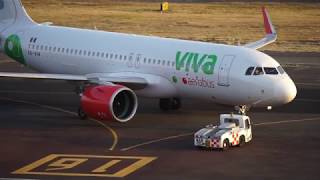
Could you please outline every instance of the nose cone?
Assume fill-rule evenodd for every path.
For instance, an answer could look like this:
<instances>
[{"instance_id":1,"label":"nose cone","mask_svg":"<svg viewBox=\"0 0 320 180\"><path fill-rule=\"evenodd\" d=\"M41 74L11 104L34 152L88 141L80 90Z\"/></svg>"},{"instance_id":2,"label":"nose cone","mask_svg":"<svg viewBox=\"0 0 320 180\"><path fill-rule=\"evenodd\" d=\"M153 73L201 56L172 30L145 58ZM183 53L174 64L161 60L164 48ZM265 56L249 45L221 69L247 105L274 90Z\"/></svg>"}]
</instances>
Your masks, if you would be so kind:
<instances>
[{"instance_id":1,"label":"nose cone","mask_svg":"<svg viewBox=\"0 0 320 180\"><path fill-rule=\"evenodd\" d=\"M276 83L274 91L275 101L279 103L280 104L286 104L294 100L297 94L297 89L294 83L290 78L291 77L288 77L282 80Z\"/></svg>"}]
</instances>

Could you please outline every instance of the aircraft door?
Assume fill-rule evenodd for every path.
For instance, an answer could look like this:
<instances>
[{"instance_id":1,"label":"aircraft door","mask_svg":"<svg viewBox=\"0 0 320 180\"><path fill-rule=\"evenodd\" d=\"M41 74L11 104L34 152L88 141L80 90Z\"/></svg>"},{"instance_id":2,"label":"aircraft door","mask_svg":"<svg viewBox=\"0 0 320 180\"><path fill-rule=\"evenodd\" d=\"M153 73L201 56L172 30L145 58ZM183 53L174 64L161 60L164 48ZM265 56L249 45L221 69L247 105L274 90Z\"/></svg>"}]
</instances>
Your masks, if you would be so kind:
<instances>
[{"instance_id":1,"label":"aircraft door","mask_svg":"<svg viewBox=\"0 0 320 180\"><path fill-rule=\"evenodd\" d=\"M236 56L231 55L228 55L224 56L221 63L219 68L218 79L218 85L221 86L229 86L229 77L230 71L233 61L235 57Z\"/></svg>"},{"instance_id":2,"label":"aircraft door","mask_svg":"<svg viewBox=\"0 0 320 180\"><path fill-rule=\"evenodd\" d=\"M127 66L130 68L134 66L134 53L130 53L130 55L128 57Z\"/></svg>"},{"instance_id":3,"label":"aircraft door","mask_svg":"<svg viewBox=\"0 0 320 180\"><path fill-rule=\"evenodd\" d=\"M139 69L138 68L140 67L142 57L141 59L142 54L141 56L141 54L137 54L135 64L135 68Z\"/></svg>"}]
</instances>

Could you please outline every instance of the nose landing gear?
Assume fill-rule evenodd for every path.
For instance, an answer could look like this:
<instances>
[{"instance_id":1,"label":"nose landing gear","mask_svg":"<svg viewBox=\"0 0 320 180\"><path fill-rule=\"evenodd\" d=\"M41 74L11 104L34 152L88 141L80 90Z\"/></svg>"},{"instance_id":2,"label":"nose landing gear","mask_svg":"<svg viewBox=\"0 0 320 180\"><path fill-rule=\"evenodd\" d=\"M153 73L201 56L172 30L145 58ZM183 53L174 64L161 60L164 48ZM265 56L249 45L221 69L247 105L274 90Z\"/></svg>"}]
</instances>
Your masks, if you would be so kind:
<instances>
[{"instance_id":1,"label":"nose landing gear","mask_svg":"<svg viewBox=\"0 0 320 180\"><path fill-rule=\"evenodd\" d=\"M246 115L246 113L250 110L250 106L242 105L238 106L235 106L235 110L239 112L237 113L241 115Z\"/></svg>"}]
</instances>

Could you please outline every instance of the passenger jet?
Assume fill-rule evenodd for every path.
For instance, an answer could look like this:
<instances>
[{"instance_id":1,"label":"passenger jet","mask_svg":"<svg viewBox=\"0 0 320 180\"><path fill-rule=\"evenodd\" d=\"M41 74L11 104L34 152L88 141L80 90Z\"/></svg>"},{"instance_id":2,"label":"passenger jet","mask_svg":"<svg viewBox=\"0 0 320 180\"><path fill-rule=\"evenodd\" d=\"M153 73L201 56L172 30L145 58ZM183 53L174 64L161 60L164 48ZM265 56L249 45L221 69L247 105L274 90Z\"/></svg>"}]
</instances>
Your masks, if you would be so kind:
<instances>
[{"instance_id":1,"label":"passenger jet","mask_svg":"<svg viewBox=\"0 0 320 180\"><path fill-rule=\"evenodd\" d=\"M83 118L88 116L100 120L112 120L120 122L126 122L132 119L137 110L138 104L137 96L160 99L160 108L164 110L176 110L181 108L181 98L193 98L203 101L241 107L245 110L249 107L268 107L282 105L290 102L295 98L297 91L294 83L276 60L256 49L258 49L275 41L277 34L266 9L262 9L266 35L263 39L241 46L227 45L203 42L154 37L56 26L49 23L36 24L28 15L20 0L0 0L0 24L1 50L9 57L22 64L35 70L40 73L0 73L0 77L62 80L76 82L81 100L79 111L79 116Z\"/></svg>"}]
</instances>

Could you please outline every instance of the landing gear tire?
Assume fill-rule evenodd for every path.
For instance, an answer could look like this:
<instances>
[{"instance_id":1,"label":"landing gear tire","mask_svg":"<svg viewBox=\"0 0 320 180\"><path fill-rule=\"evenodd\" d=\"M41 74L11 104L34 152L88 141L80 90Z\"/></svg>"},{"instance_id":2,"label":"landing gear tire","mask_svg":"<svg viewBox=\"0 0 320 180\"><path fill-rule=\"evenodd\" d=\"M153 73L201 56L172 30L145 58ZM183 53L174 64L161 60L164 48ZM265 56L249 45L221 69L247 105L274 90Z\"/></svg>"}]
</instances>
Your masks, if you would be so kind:
<instances>
[{"instance_id":1,"label":"landing gear tire","mask_svg":"<svg viewBox=\"0 0 320 180\"><path fill-rule=\"evenodd\" d=\"M172 101L172 110L179 110L181 107L181 100L178 98L173 98Z\"/></svg>"},{"instance_id":2,"label":"landing gear tire","mask_svg":"<svg viewBox=\"0 0 320 180\"><path fill-rule=\"evenodd\" d=\"M240 106L235 106L235 110L239 112L237 113L241 115L246 115L246 113L250 110L250 106L242 105Z\"/></svg>"},{"instance_id":3,"label":"landing gear tire","mask_svg":"<svg viewBox=\"0 0 320 180\"><path fill-rule=\"evenodd\" d=\"M226 139L223 141L223 145L222 150L224 151L229 149L230 145L229 141L230 140Z\"/></svg>"},{"instance_id":4,"label":"landing gear tire","mask_svg":"<svg viewBox=\"0 0 320 180\"><path fill-rule=\"evenodd\" d=\"M159 104L161 110L166 111L173 110L177 110L181 108L181 100L178 98L168 98L164 99L160 99Z\"/></svg>"},{"instance_id":5,"label":"landing gear tire","mask_svg":"<svg viewBox=\"0 0 320 180\"><path fill-rule=\"evenodd\" d=\"M81 120L84 120L88 118L87 114L83 111L82 107L79 107L78 110L78 115Z\"/></svg>"},{"instance_id":6,"label":"landing gear tire","mask_svg":"<svg viewBox=\"0 0 320 180\"><path fill-rule=\"evenodd\" d=\"M245 138L243 135L241 137L240 135L239 144L238 146L241 147L245 145Z\"/></svg>"}]
</instances>

